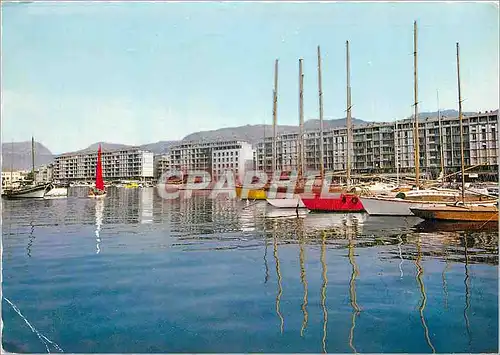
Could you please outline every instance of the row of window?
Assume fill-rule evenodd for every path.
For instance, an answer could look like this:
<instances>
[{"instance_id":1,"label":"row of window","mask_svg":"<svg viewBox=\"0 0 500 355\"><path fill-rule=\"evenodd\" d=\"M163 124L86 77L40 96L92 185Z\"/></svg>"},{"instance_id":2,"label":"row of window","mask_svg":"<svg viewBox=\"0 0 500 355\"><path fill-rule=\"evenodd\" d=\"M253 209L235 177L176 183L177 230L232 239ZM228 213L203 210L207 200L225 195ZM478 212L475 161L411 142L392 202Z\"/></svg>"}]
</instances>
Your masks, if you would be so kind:
<instances>
[{"instance_id":1,"label":"row of window","mask_svg":"<svg viewBox=\"0 0 500 355\"><path fill-rule=\"evenodd\" d=\"M229 152L224 151L220 152L214 152L214 156L220 157L231 156L236 156L236 158L239 154L239 152L237 151L231 151Z\"/></svg>"},{"instance_id":2,"label":"row of window","mask_svg":"<svg viewBox=\"0 0 500 355\"><path fill-rule=\"evenodd\" d=\"M215 169L216 168L231 168L235 167L238 168L238 163L236 162L237 163L232 163L228 164L230 163L220 164L222 163L214 164Z\"/></svg>"}]
</instances>

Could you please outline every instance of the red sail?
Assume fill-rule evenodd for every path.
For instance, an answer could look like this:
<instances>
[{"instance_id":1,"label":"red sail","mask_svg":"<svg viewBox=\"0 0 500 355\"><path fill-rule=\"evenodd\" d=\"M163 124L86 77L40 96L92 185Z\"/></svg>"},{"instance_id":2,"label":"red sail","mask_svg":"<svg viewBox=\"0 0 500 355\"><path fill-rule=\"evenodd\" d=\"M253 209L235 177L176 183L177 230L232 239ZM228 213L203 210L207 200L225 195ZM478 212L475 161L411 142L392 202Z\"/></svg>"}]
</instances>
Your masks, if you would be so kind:
<instances>
[{"instance_id":1,"label":"red sail","mask_svg":"<svg viewBox=\"0 0 500 355\"><path fill-rule=\"evenodd\" d=\"M104 189L104 183L102 174L102 170L101 151L101 147L99 144L98 153L97 163L96 170L96 188L99 190L103 191Z\"/></svg>"}]
</instances>

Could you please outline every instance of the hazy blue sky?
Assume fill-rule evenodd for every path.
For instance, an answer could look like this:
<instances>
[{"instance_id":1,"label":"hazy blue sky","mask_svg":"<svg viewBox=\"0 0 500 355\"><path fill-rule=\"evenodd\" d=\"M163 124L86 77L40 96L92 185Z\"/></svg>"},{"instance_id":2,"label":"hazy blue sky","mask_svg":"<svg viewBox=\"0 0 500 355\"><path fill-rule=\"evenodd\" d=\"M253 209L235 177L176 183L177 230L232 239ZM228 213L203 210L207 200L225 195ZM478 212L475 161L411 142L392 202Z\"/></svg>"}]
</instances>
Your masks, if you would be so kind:
<instances>
[{"instance_id":1,"label":"hazy blue sky","mask_svg":"<svg viewBox=\"0 0 500 355\"><path fill-rule=\"evenodd\" d=\"M2 140L29 140L32 135L55 153L83 148L96 141L136 144L181 138L191 132L248 124L271 123L274 58L280 59L278 118L280 124L298 123L298 58L304 57L305 83L305 118L318 117L316 45L321 45L323 58L324 117L345 117L345 41L350 40L353 116L367 120L386 121L408 116L412 113L413 91L413 21L417 20L419 28L419 94L422 111L435 111L437 107L436 90L439 90L441 108L457 108L457 99L455 43L460 41L462 85L465 111L498 109L498 69L499 37L498 7L491 3L155 3L37 3L16 5L3 3L2 12Z\"/></svg>"}]
</instances>

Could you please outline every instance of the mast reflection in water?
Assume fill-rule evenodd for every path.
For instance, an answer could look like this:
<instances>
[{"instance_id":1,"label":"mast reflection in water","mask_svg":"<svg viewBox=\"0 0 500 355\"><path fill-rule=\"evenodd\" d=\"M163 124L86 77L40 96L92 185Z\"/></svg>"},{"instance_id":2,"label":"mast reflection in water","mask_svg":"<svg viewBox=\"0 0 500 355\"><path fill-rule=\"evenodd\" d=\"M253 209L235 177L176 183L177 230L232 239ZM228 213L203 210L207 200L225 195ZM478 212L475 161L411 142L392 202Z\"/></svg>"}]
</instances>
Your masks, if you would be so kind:
<instances>
[{"instance_id":1,"label":"mast reflection in water","mask_svg":"<svg viewBox=\"0 0 500 355\"><path fill-rule=\"evenodd\" d=\"M419 307L419 311L422 324L424 330L425 338L427 342L433 353L437 352L431 342L429 334L429 330L424 317L424 310L426 306L427 301L427 297L424 284L422 279L424 270L421 264L422 254L420 241L420 237L417 241L417 256L415 260L415 264L417 268L417 276L416 276L419 287L421 294L421 302Z\"/></svg>"},{"instance_id":2,"label":"mast reflection in water","mask_svg":"<svg viewBox=\"0 0 500 355\"><path fill-rule=\"evenodd\" d=\"M96 254L99 254L101 250L100 247L101 240L100 233L103 220L104 204L104 200L102 199L96 199L95 202L95 214L96 224L95 222L96 228L95 232L96 240Z\"/></svg>"}]
</instances>

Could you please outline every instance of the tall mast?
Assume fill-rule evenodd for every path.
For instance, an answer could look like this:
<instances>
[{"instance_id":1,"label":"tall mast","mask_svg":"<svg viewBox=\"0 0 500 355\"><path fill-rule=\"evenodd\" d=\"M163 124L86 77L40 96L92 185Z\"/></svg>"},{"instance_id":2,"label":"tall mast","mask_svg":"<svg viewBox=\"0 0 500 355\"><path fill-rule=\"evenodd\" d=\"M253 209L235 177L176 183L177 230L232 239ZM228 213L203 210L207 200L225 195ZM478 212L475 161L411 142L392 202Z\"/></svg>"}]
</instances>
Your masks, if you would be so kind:
<instances>
[{"instance_id":1,"label":"tall mast","mask_svg":"<svg viewBox=\"0 0 500 355\"><path fill-rule=\"evenodd\" d=\"M346 82L347 104L346 124L347 128L347 156L346 163L347 161L346 171L347 187L349 187L351 182L351 155L352 133L351 105L351 97L350 74L350 62L349 41L346 41L346 66L347 78Z\"/></svg>"},{"instance_id":2,"label":"tall mast","mask_svg":"<svg viewBox=\"0 0 500 355\"><path fill-rule=\"evenodd\" d=\"M442 177L442 183L444 183L445 176L444 159L443 135L442 132L442 125L440 113L439 97L439 93L437 89L437 94L438 114L439 135L440 151L440 165Z\"/></svg>"},{"instance_id":3,"label":"tall mast","mask_svg":"<svg viewBox=\"0 0 500 355\"><path fill-rule=\"evenodd\" d=\"M267 164L267 160L266 141L266 119L264 119L264 123L263 142L263 162L262 167L263 171L266 171ZM274 91L273 93L273 102L274 100Z\"/></svg>"},{"instance_id":4,"label":"tall mast","mask_svg":"<svg viewBox=\"0 0 500 355\"><path fill-rule=\"evenodd\" d=\"M304 122L303 99L303 80L304 76L303 71L303 60L302 57L299 61L299 139L298 143L299 149L299 154L298 158L299 166L299 173L298 175L300 179L304 172L304 141L303 137L304 131Z\"/></svg>"},{"instance_id":5,"label":"tall mast","mask_svg":"<svg viewBox=\"0 0 500 355\"><path fill-rule=\"evenodd\" d=\"M463 127L462 118L463 120L462 107L461 87L460 80L460 72L459 49L459 44L457 41L456 45L457 67L457 78L458 88L459 110L460 136L461 152L461 176L462 192L461 190L462 198L463 203L465 199L465 192L464 157L464 152L463 131Z\"/></svg>"},{"instance_id":6,"label":"tall mast","mask_svg":"<svg viewBox=\"0 0 500 355\"><path fill-rule=\"evenodd\" d=\"M277 148L276 144L277 136L276 128L277 122L277 104L278 92L277 94L278 88L278 59L275 60L274 81L274 89L273 94L274 92L273 107L273 130L272 153L272 173L274 174L276 170L277 166Z\"/></svg>"},{"instance_id":7,"label":"tall mast","mask_svg":"<svg viewBox=\"0 0 500 355\"><path fill-rule=\"evenodd\" d=\"M323 131L323 106L322 87L321 64L321 56L320 47L319 44L317 48L318 66L318 81L319 103L319 110L320 132L320 175L322 179L324 176L324 154Z\"/></svg>"},{"instance_id":8,"label":"tall mast","mask_svg":"<svg viewBox=\"0 0 500 355\"><path fill-rule=\"evenodd\" d=\"M417 54L417 23L418 22L414 21L414 150L415 154L414 154L416 181L417 190L419 188L420 164L419 139L419 131L418 108L418 77Z\"/></svg>"},{"instance_id":9,"label":"tall mast","mask_svg":"<svg viewBox=\"0 0 500 355\"><path fill-rule=\"evenodd\" d=\"M34 138L32 135L32 173L33 185L35 182L35 153L34 142Z\"/></svg>"}]
</instances>

